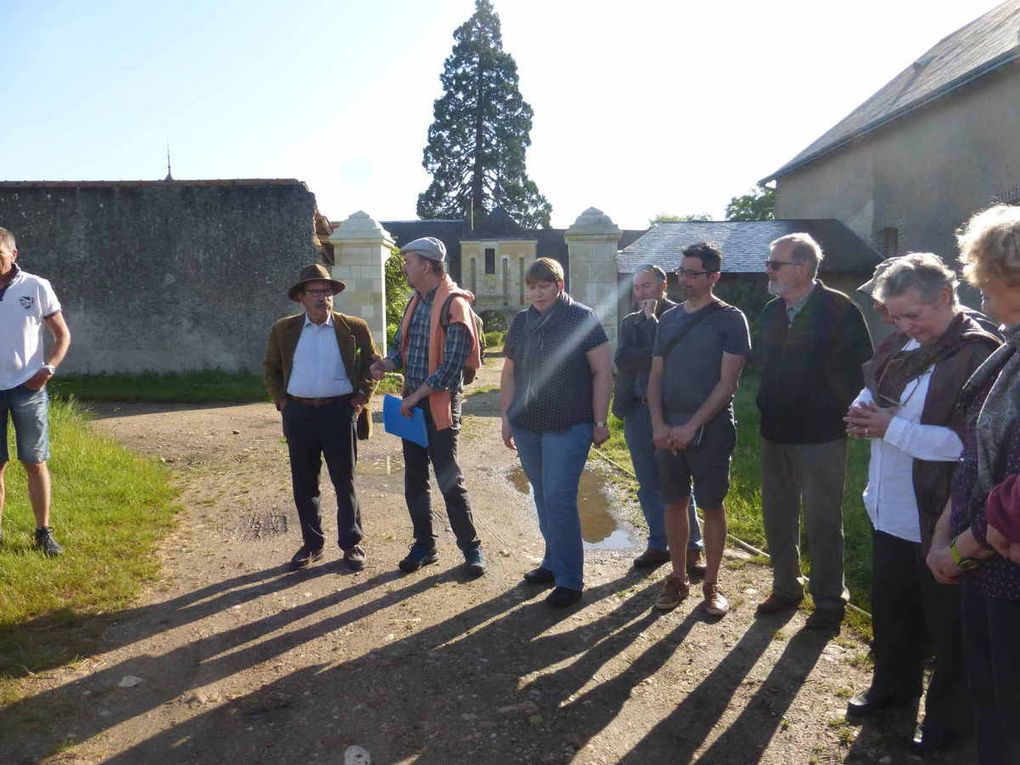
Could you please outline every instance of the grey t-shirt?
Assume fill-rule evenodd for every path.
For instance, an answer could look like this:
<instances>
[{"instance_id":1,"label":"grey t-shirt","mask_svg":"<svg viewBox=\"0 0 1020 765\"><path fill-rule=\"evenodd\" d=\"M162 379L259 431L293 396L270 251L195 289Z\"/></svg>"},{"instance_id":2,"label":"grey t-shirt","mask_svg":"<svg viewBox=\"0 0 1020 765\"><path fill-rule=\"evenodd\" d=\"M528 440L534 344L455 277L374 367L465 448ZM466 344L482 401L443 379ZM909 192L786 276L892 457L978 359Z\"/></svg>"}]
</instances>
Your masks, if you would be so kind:
<instances>
[{"instance_id":1,"label":"grey t-shirt","mask_svg":"<svg viewBox=\"0 0 1020 765\"><path fill-rule=\"evenodd\" d=\"M663 361L662 399L664 414L667 424L683 424L700 407L720 380L722 353L746 356L750 351L749 327L745 316L738 308L727 305L720 309L713 309L710 304L689 315L681 305L664 313L660 319L656 333L653 355L661 357L673 339L689 322L694 321L703 311L711 311L688 331ZM732 401L717 416L732 417Z\"/></svg>"}]
</instances>

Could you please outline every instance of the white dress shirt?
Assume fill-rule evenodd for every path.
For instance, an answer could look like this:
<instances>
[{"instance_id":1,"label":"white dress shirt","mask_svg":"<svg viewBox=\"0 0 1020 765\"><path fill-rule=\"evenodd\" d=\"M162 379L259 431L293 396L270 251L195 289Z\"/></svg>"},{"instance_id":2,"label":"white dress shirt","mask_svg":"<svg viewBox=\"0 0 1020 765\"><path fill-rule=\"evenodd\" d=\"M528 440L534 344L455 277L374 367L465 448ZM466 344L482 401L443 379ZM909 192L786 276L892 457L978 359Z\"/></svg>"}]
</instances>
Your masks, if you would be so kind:
<instances>
[{"instance_id":1,"label":"white dress shirt","mask_svg":"<svg viewBox=\"0 0 1020 765\"><path fill-rule=\"evenodd\" d=\"M347 374L338 346L332 315L328 315L326 321L320 325L313 323L306 314L304 323L295 352L287 389L287 394L303 398L326 398L353 393L353 386Z\"/></svg>"},{"instance_id":2,"label":"white dress shirt","mask_svg":"<svg viewBox=\"0 0 1020 765\"><path fill-rule=\"evenodd\" d=\"M871 439L871 451L868 474L868 484L863 493L863 501L874 529L908 541L920 543L919 513L913 483L913 459L940 462L956 462L962 451L962 441L949 427L920 424L933 368L929 367L920 377L908 382L899 398L903 404L892 419L882 439ZM870 392L866 387L855 400L853 405L875 402ZM919 348L917 341L911 340L904 347L904 351Z\"/></svg>"}]
</instances>

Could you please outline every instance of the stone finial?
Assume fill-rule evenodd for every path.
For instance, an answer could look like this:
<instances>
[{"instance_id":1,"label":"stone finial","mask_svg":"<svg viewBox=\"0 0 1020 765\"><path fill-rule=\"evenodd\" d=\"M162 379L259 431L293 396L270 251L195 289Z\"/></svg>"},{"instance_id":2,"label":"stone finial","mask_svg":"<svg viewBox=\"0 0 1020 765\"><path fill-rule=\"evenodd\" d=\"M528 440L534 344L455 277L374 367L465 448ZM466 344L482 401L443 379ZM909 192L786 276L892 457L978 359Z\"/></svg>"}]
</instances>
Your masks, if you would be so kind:
<instances>
[{"instance_id":1,"label":"stone finial","mask_svg":"<svg viewBox=\"0 0 1020 765\"><path fill-rule=\"evenodd\" d=\"M566 232L566 236L609 235L619 236L623 234L610 217L595 207L590 207L583 212Z\"/></svg>"},{"instance_id":2,"label":"stone finial","mask_svg":"<svg viewBox=\"0 0 1020 765\"><path fill-rule=\"evenodd\" d=\"M342 242L355 240L360 241L377 241L393 246L393 236L369 215L363 211L359 210L351 215L338 226L329 237L330 242Z\"/></svg>"}]
</instances>

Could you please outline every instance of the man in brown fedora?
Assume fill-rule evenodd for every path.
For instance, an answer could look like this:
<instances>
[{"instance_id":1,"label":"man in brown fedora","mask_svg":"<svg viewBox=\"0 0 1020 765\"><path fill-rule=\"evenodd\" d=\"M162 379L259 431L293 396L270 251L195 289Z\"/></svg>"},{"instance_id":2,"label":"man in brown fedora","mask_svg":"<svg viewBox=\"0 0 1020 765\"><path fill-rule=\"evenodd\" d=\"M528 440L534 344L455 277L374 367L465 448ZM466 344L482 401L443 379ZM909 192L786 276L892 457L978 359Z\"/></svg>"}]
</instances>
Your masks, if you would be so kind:
<instances>
[{"instance_id":1,"label":"man in brown fedora","mask_svg":"<svg viewBox=\"0 0 1020 765\"><path fill-rule=\"evenodd\" d=\"M288 444L294 497L304 542L290 562L291 571L302 569L321 558L325 541L321 523L319 481L321 461L325 459L338 499L337 521L339 542L345 564L354 572L363 569L366 555L360 544L364 535L353 481L358 435L367 438L370 422L366 405L376 385L368 369L377 353L366 321L333 311L333 297L345 288L344 282L333 279L323 265L315 264L303 267L298 282L287 291L290 299L302 305L304 313L278 320L271 330L264 362L264 378L268 390L282 416L284 434Z\"/></svg>"}]
</instances>

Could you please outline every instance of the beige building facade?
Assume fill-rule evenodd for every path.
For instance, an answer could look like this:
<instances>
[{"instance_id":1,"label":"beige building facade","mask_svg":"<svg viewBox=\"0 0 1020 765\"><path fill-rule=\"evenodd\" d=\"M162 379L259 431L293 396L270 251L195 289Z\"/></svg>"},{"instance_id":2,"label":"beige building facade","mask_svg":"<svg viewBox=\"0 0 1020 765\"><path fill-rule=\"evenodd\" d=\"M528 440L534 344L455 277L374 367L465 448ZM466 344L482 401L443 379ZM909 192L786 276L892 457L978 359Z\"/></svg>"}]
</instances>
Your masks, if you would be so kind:
<instances>
[{"instance_id":1,"label":"beige building facade","mask_svg":"<svg viewBox=\"0 0 1020 765\"><path fill-rule=\"evenodd\" d=\"M511 240L491 239L475 241L461 241L461 270L462 286L471 291L476 297L475 311L502 311L522 306L526 303L524 274L537 256L537 239Z\"/></svg>"},{"instance_id":2,"label":"beige building facade","mask_svg":"<svg viewBox=\"0 0 1020 765\"><path fill-rule=\"evenodd\" d=\"M955 231L975 212L997 203L1020 204L1020 29L1020 0L1008 0L937 43L859 107L763 182L777 182L776 219L833 218L841 221L885 257L913 251L931 251L951 261L957 257Z\"/></svg>"},{"instance_id":3,"label":"beige building facade","mask_svg":"<svg viewBox=\"0 0 1020 765\"><path fill-rule=\"evenodd\" d=\"M1020 62L1015 62L950 98L943 99L861 139L841 151L834 152L779 178L776 208L776 218L837 218L886 256L911 251L932 251L946 257L956 254L954 230L974 212L998 201L1020 202Z\"/></svg>"}]
</instances>

